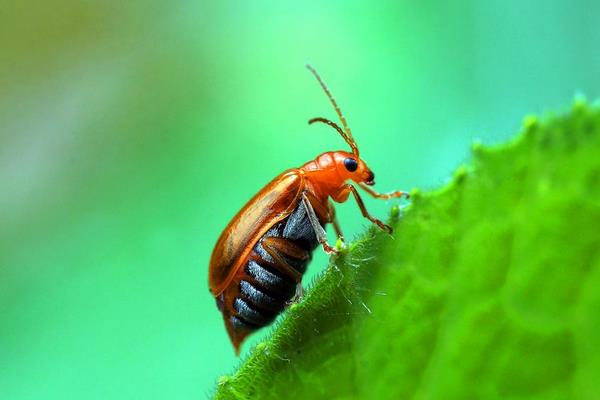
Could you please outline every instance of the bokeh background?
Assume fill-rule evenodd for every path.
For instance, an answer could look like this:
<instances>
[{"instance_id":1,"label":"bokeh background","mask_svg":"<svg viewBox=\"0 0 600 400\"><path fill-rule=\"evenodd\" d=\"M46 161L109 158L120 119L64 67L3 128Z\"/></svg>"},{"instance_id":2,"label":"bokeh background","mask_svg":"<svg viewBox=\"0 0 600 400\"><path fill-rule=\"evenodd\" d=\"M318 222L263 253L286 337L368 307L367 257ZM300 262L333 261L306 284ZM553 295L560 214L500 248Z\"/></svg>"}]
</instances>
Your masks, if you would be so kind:
<instances>
[{"instance_id":1,"label":"bokeh background","mask_svg":"<svg viewBox=\"0 0 600 400\"><path fill-rule=\"evenodd\" d=\"M517 133L524 115L566 109L578 92L594 100L600 93L600 3L593 1L531 1L323 2L83 1L56 0L41 2L7 0L0 7L0 393L2 399L80 398L91 399L195 399L209 396L219 375L230 373L237 363L207 285L207 266L212 248L224 225L259 188L284 169L299 165L326 150L345 149L344 142L325 126L308 127L307 118L335 115L304 63L314 63L342 105L365 159L376 173L379 190L437 187L445 182L457 165L467 160L470 142L498 143ZM367 226L352 201L337 208L347 236L351 237ZM392 202L366 201L369 210L384 217ZM309 269L312 276L324 268L327 260L319 251ZM244 352L268 333L266 328L246 344Z\"/></svg>"}]
</instances>

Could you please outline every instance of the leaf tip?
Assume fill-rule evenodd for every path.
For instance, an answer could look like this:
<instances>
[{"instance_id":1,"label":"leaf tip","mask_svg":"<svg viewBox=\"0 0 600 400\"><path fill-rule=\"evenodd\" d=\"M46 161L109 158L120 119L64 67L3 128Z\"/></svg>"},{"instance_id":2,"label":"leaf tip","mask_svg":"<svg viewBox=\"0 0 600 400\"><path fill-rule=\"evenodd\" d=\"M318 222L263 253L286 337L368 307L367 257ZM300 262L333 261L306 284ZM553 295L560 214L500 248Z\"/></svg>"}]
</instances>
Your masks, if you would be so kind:
<instances>
[{"instance_id":1,"label":"leaf tip","mask_svg":"<svg viewBox=\"0 0 600 400\"><path fill-rule=\"evenodd\" d=\"M412 188L410 192L410 196L411 198L413 203L417 203L416 202L421 200L423 195L422 191L418 188Z\"/></svg>"},{"instance_id":2,"label":"leaf tip","mask_svg":"<svg viewBox=\"0 0 600 400\"><path fill-rule=\"evenodd\" d=\"M523 120L523 127L526 132L530 131L536 127L538 125L539 121L536 115L527 115Z\"/></svg>"},{"instance_id":3,"label":"leaf tip","mask_svg":"<svg viewBox=\"0 0 600 400\"><path fill-rule=\"evenodd\" d=\"M483 145L480 139L477 138L472 141L470 148L473 155L478 156L482 154L484 149Z\"/></svg>"},{"instance_id":4,"label":"leaf tip","mask_svg":"<svg viewBox=\"0 0 600 400\"><path fill-rule=\"evenodd\" d=\"M587 99L584 93L580 92L577 92L574 96L572 106L573 111L580 111L584 110L587 106Z\"/></svg>"},{"instance_id":5,"label":"leaf tip","mask_svg":"<svg viewBox=\"0 0 600 400\"><path fill-rule=\"evenodd\" d=\"M466 177L468 173L468 169L466 165L460 165L456 170L454 173L454 181L457 185L458 184L462 183Z\"/></svg>"}]
</instances>

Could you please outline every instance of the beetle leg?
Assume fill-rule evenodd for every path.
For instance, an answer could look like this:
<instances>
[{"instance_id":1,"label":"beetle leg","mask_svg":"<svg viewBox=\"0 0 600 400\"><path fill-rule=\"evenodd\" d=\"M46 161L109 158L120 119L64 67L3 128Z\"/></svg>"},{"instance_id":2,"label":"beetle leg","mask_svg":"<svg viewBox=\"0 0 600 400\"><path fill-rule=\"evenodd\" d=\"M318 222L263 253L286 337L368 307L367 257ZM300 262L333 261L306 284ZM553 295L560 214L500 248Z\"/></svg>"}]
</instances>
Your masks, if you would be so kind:
<instances>
[{"instance_id":1,"label":"beetle leg","mask_svg":"<svg viewBox=\"0 0 600 400\"><path fill-rule=\"evenodd\" d=\"M286 307L296 303L299 303L302 299L304 295L304 290L301 283L297 283L296 290L294 296L291 300L286 303Z\"/></svg>"},{"instance_id":2,"label":"beetle leg","mask_svg":"<svg viewBox=\"0 0 600 400\"><path fill-rule=\"evenodd\" d=\"M304 294L304 290L302 284L298 284L296 288L296 297L299 301L300 300L303 298Z\"/></svg>"},{"instance_id":3,"label":"beetle leg","mask_svg":"<svg viewBox=\"0 0 600 400\"><path fill-rule=\"evenodd\" d=\"M385 231L390 234L393 232L393 229L388 225L384 223L380 220L370 215L365 206L363 201L355 187L349 184L344 187L343 191L347 191L352 193L360 209L363 216L368 219L375 224L381 229Z\"/></svg>"},{"instance_id":4,"label":"beetle leg","mask_svg":"<svg viewBox=\"0 0 600 400\"><path fill-rule=\"evenodd\" d=\"M278 237L265 237L263 240L263 244L265 243L272 249L276 250L278 254L282 254L287 257L290 257L297 260L308 260L310 257L310 253L298 245L284 238Z\"/></svg>"},{"instance_id":5,"label":"beetle leg","mask_svg":"<svg viewBox=\"0 0 600 400\"><path fill-rule=\"evenodd\" d=\"M331 201L328 201L326 208L316 196L308 191L304 193L304 194L317 215L322 217L321 219L333 224L334 230L338 238L344 243L344 238L338 221L336 217L335 209Z\"/></svg>"},{"instance_id":6,"label":"beetle leg","mask_svg":"<svg viewBox=\"0 0 600 400\"><path fill-rule=\"evenodd\" d=\"M338 253L337 249L331 246L327 242L326 233L320 223L310 202L307 198L303 192L302 197L302 202L305 208L307 215L315 233L317 240L322 246L324 250L327 254Z\"/></svg>"},{"instance_id":7,"label":"beetle leg","mask_svg":"<svg viewBox=\"0 0 600 400\"><path fill-rule=\"evenodd\" d=\"M344 243L344 237L336 215L334 205L330 202L328 202L328 204L330 219L331 223L333 224L334 230L339 240L343 243Z\"/></svg>"},{"instance_id":8,"label":"beetle leg","mask_svg":"<svg viewBox=\"0 0 600 400\"><path fill-rule=\"evenodd\" d=\"M281 254L295 256L295 249L290 249L289 243L285 243L285 241L277 240L278 238L268 237L263 239L261 244L264 249L276 262L278 267L280 267L286 275L292 278L295 282L299 283L302 278L302 274L290 265Z\"/></svg>"},{"instance_id":9,"label":"beetle leg","mask_svg":"<svg viewBox=\"0 0 600 400\"><path fill-rule=\"evenodd\" d=\"M363 190L364 190L368 193L375 198L382 199L398 198L403 196L407 199L411 198L408 192L400 191L396 191L388 193L380 193L376 191L369 186L362 182L359 184Z\"/></svg>"},{"instance_id":10,"label":"beetle leg","mask_svg":"<svg viewBox=\"0 0 600 400\"><path fill-rule=\"evenodd\" d=\"M322 203L314 194L309 191L303 192L303 195L312 207L316 215L322 220L328 222L326 223L332 222L332 217L330 208Z\"/></svg>"}]
</instances>

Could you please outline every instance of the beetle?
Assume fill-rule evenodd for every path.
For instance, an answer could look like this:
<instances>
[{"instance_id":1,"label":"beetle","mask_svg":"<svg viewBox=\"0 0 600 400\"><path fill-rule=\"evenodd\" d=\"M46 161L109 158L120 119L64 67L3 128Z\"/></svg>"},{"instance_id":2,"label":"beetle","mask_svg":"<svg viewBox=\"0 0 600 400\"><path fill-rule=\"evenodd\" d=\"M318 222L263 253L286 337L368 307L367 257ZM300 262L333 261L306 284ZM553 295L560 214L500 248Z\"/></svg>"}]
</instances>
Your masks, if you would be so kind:
<instances>
[{"instance_id":1,"label":"beetle","mask_svg":"<svg viewBox=\"0 0 600 400\"><path fill-rule=\"evenodd\" d=\"M379 193L371 188L374 184L374 174L360 157L358 148L345 118L330 91L315 69L307 65L329 99L342 124L343 129L329 119L318 117L309 120L309 124L323 123L335 129L351 148L351 152L343 151L328 151L298 168L289 169L275 178L261 190L240 210L223 231L214 247L209 266L209 287L223 316L225 327L238 356L241 344L249 334L271 323L290 302L302 292L301 280L313 252L319 244L327 254L338 253L337 249L328 244L325 229L326 224L332 223L335 233L343 244L343 237L332 202L343 203L352 195L358 204L363 216L383 230L391 234L392 228L369 214L355 186L347 182L352 181L374 198L387 199L408 196L406 192Z\"/></svg>"}]
</instances>

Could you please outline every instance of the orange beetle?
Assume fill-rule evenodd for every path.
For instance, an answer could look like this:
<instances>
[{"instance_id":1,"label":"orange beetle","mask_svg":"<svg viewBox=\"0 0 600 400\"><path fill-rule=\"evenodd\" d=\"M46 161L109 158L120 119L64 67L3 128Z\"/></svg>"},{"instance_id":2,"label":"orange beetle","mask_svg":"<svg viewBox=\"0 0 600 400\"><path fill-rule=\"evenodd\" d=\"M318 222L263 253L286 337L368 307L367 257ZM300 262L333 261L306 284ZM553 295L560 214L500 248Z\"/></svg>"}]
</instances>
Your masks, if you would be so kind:
<instances>
[{"instance_id":1,"label":"orange beetle","mask_svg":"<svg viewBox=\"0 0 600 400\"><path fill-rule=\"evenodd\" d=\"M408 196L407 192L397 191L383 195L370 188L374 183L374 174L359 156L359 151L344 117L330 92L314 68L307 65L318 81L328 97L341 121L343 130L334 122L320 117L309 120L309 124L321 122L333 127L345 140L351 148L352 152L341 151L327 152L298 168L288 170L278 176L253 197L236 215L221 234L212 253L209 270L209 284L211 293L215 296L218 308L222 313L227 331L237 354L244 339L252 332L272 322L297 293L302 293L301 280L314 249L320 244L326 253L337 253L336 249L328 244L324 227L331 222L337 235L343 242L343 238L330 198L337 203L345 202L352 193L364 217L376 224L381 229L391 233L393 229L368 213L356 188L346 181L354 181L373 197L383 199Z\"/></svg>"}]
</instances>

